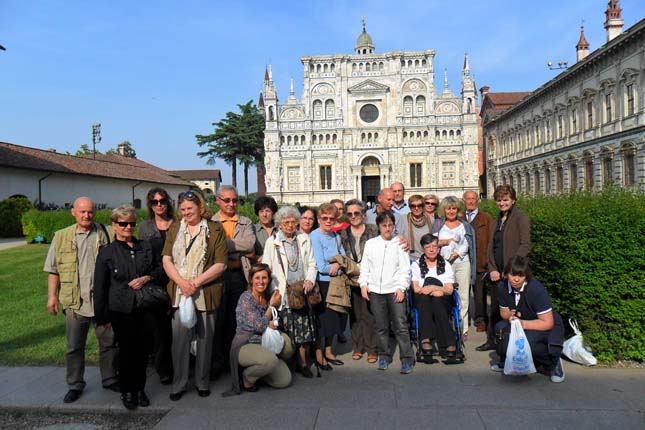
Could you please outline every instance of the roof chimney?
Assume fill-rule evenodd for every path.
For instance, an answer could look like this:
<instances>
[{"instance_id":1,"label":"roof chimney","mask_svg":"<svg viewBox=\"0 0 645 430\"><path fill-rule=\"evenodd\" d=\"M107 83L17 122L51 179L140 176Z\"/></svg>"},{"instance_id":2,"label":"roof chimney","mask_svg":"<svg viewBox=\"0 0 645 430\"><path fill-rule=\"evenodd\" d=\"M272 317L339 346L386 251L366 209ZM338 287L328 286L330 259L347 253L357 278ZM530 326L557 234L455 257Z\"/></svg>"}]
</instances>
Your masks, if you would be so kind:
<instances>
[{"instance_id":1,"label":"roof chimney","mask_svg":"<svg viewBox=\"0 0 645 430\"><path fill-rule=\"evenodd\" d=\"M581 61L589 55L589 44L586 39L584 33L584 25L581 25L580 36L578 43L576 46L576 61Z\"/></svg>"},{"instance_id":2,"label":"roof chimney","mask_svg":"<svg viewBox=\"0 0 645 430\"><path fill-rule=\"evenodd\" d=\"M118 154L124 156L126 155L126 151L127 145L125 142L121 142L123 143L118 144L117 149Z\"/></svg>"},{"instance_id":3,"label":"roof chimney","mask_svg":"<svg viewBox=\"0 0 645 430\"><path fill-rule=\"evenodd\" d=\"M490 89L490 87L488 86L484 86L480 88L480 93L483 101L484 96L487 95Z\"/></svg>"},{"instance_id":4,"label":"roof chimney","mask_svg":"<svg viewBox=\"0 0 645 430\"><path fill-rule=\"evenodd\" d=\"M622 33L622 29L624 24L621 14L622 10L618 4L618 0L610 0L608 3L606 13L605 11L606 19L604 26L606 30L607 42L611 41Z\"/></svg>"}]
</instances>

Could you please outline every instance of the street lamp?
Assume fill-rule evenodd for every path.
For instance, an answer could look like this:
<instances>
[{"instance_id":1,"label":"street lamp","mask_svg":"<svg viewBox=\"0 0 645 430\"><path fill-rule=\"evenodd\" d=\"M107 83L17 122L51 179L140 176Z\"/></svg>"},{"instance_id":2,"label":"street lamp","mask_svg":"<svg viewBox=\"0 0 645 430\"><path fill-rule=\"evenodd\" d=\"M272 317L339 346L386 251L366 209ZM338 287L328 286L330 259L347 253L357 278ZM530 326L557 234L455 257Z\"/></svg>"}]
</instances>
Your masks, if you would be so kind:
<instances>
[{"instance_id":1,"label":"street lamp","mask_svg":"<svg viewBox=\"0 0 645 430\"><path fill-rule=\"evenodd\" d=\"M547 64L550 70L568 69L568 61L564 60L557 62L557 66L553 65L553 64L550 60Z\"/></svg>"},{"instance_id":2,"label":"street lamp","mask_svg":"<svg viewBox=\"0 0 645 430\"><path fill-rule=\"evenodd\" d=\"M92 125L92 131L93 153L93 157L95 160L96 156L96 144L101 142L101 125L100 123L96 123Z\"/></svg>"}]
</instances>

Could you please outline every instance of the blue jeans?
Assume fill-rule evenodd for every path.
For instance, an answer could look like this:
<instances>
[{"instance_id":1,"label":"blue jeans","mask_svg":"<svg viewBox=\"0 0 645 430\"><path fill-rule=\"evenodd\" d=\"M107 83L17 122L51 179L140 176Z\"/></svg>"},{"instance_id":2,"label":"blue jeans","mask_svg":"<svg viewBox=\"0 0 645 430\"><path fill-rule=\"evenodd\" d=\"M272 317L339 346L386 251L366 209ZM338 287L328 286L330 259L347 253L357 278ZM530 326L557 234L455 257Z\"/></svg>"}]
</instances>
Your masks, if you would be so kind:
<instances>
[{"instance_id":1,"label":"blue jeans","mask_svg":"<svg viewBox=\"0 0 645 430\"><path fill-rule=\"evenodd\" d=\"M396 303L394 293L388 294L383 294L369 293L370 307L375 320L376 336L376 341L378 350L379 358L386 358L387 362L392 362L392 354L389 348L389 331L391 323L399 349L401 362L413 364L413 354L409 334L409 330L407 318L407 307L405 299L400 303Z\"/></svg>"}]
</instances>

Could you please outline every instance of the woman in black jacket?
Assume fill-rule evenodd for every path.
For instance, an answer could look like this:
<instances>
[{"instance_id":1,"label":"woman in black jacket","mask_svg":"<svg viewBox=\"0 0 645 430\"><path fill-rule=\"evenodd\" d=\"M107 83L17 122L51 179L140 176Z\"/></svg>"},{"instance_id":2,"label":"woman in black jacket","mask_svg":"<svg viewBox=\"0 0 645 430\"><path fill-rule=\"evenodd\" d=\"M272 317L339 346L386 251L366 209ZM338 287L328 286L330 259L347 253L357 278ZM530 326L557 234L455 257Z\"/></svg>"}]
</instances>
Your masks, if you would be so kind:
<instances>
[{"instance_id":1,"label":"woman in black jacket","mask_svg":"<svg viewBox=\"0 0 645 430\"><path fill-rule=\"evenodd\" d=\"M151 296L141 289L148 284L147 289L156 288L162 298L165 291L154 282L164 274L159 258L148 242L135 239L133 233L136 222L136 209L129 205L122 205L112 211L110 218L116 235L115 241L100 250L97 258L94 279L94 301L96 324L111 324L119 347L119 370L123 404L128 409L134 409L138 406L147 407L150 403L145 391L147 357L145 321L146 315L150 310L147 303L143 302L144 294L147 299Z\"/></svg>"}]
</instances>

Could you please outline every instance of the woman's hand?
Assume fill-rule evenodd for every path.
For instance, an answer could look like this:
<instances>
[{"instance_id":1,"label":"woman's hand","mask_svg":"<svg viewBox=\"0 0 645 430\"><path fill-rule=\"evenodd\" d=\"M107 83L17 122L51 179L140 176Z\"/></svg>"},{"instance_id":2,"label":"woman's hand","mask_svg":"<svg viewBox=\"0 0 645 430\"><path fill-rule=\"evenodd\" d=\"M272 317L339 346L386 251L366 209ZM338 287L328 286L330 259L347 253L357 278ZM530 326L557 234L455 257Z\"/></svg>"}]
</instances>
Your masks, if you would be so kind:
<instances>
[{"instance_id":1,"label":"woman's hand","mask_svg":"<svg viewBox=\"0 0 645 430\"><path fill-rule=\"evenodd\" d=\"M305 294L309 294L312 290L314 285L311 281L305 280L304 283L304 292Z\"/></svg>"},{"instance_id":2,"label":"woman's hand","mask_svg":"<svg viewBox=\"0 0 645 430\"><path fill-rule=\"evenodd\" d=\"M497 282L499 281L501 277L499 272L497 271L493 271L489 274L491 282Z\"/></svg>"},{"instance_id":3,"label":"woman's hand","mask_svg":"<svg viewBox=\"0 0 645 430\"><path fill-rule=\"evenodd\" d=\"M337 263L331 263L329 273L330 276L335 276L337 275L339 270L340 270L340 265Z\"/></svg>"},{"instance_id":4,"label":"woman's hand","mask_svg":"<svg viewBox=\"0 0 645 430\"><path fill-rule=\"evenodd\" d=\"M434 297L440 297L444 296L444 295L443 291L437 289L433 291L432 290L431 295Z\"/></svg>"},{"instance_id":5,"label":"woman's hand","mask_svg":"<svg viewBox=\"0 0 645 430\"><path fill-rule=\"evenodd\" d=\"M405 296L403 291L399 289L398 288L395 292L395 301L396 303L400 303L404 301Z\"/></svg>"},{"instance_id":6,"label":"woman's hand","mask_svg":"<svg viewBox=\"0 0 645 430\"><path fill-rule=\"evenodd\" d=\"M272 294L270 298L270 303L269 301L270 306L276 307L280 307L279 306L281 302L281 296L280 292L276 289Z\"/></svg>"},{"instance_id":7,"label":"woman's hand","mask_svg":"<svg viewBox=\"0 0 645 430\"><path fill-rule=\"evenodd\" d=\"M194 284L190 281L183 279L181 279L177 284L180 289L180 290L184 296L189 297L193 295L196 291L197 289Z\"/></svg>"},{"instance_id":8,"label":"woman's hand","mask_svg":"<svg viewBox=\"0 0 645 430\"><path fill-rule=\"evenodd\" d=\"M153 278L145 274L145 276L139 277L134 279L128 283L129 287L135 290L139 290L140 289Z\"/></svg>"},{"instance_id":9,"label":"woman's hand","mask_svg":"<svg viewBox=\"0 0 645 430\"><path fill-rule=\"evenodd\" d=\"M459 253L456 251L451 254L451 255L448 259L449 262L452 263L459 258Z\"/></svg>"},{"instance_id":10,"label":"woman's hand","mask_svg":"<svg viewBox=\"0 0 645 430\"><path fill-rule=\"evenodd\" d=\"M361 286L361 294L364 300L369 301L369 293L370 293L368 285L363 285L365 286Z\"/></svg>"}]
</instances>

